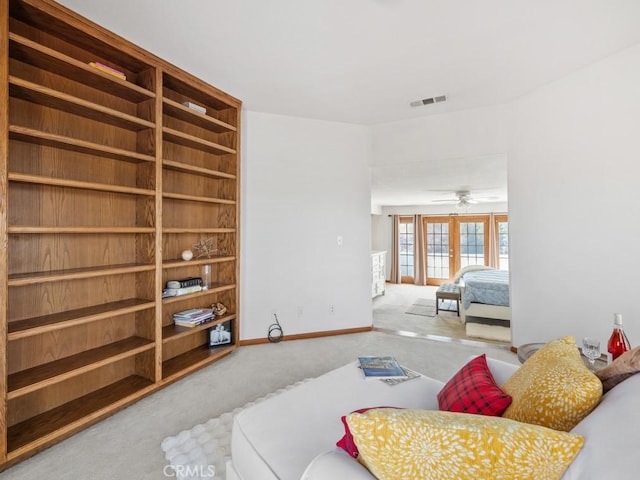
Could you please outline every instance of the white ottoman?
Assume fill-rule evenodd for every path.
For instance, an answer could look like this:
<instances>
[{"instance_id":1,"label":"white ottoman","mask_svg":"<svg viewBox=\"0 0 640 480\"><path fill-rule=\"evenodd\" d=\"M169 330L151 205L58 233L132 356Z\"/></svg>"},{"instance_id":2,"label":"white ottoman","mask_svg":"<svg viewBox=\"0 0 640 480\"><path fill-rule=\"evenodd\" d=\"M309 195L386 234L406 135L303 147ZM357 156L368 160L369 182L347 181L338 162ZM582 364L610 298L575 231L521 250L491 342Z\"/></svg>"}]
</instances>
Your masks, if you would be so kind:
<instances>
[{"instance_id":1,"label":"white ottoman","mask_svg":"<svg viewBox=\"0 0 640 480\"><path fill-rule=\"evenodd\" d=\"M231 459L227 464L227 480L299 480L308 464L318 455L335 447L335 443L344 435L344 428L340 417L358 409L367 407L386 406L413 408L437 409L437 394L443 386L442 382L423 376L392 386L378 380L365 380L356 361L330 372L250 407L235 416L232 429L231 448Z\"/></svg>"}]
</instances>

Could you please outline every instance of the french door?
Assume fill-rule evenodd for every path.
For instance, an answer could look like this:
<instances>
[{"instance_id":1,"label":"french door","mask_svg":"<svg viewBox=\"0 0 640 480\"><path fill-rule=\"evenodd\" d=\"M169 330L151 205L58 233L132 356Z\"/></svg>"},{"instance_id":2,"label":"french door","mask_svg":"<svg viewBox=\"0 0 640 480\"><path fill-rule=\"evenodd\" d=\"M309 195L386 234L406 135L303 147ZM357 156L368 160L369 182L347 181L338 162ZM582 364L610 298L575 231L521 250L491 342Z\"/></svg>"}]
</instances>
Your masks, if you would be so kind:
<instances>
[{"instance_id":1,"label":"french door","mask_svg":"<svg viewBox=\"0 0 640 480\"><path fill-rule=\"evenodd\" d=\"M461 268L468 265L488 265L489 225L489 216L478 216L424 217L423 222L425 245L426 281L427 285L438 285L451 282L456 272Z\"/></svg>"}]
</instances>

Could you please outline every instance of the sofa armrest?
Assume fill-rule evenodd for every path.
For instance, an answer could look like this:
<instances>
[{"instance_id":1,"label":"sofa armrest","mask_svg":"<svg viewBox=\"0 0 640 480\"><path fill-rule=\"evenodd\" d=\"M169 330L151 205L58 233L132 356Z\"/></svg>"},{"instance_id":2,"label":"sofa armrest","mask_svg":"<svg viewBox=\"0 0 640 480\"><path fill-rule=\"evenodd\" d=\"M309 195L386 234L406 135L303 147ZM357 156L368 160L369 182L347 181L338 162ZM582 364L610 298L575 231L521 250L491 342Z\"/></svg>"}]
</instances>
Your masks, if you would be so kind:
<instances>
[{"instance_id":1,"label":"sofa armrest","mask_svg":"<svg viewBox=\"0 0 640 480\"><path fill-rule=\"evenodd\" d=\"M338 479L361 480L370 480L374 479L367 469L356 460L340 450L335 449L322 453L315 457L307 467L303 473L300 480L333 480Z\"/></svg>"},{"instance_id":2,"label":"sofa armrest","mask_svg":"<svg viewBox=\"0 0 640 480\"><path fill-rule=\"evenodd\" d=\"M487 357L487 364L497 384L501 385L518 369L520 365L518 365ZM473 355L468 357L465 363L468 362L477 357L477 355Z\"/></svg>"},{"instance_id":3,"label":"sofa armrest","mask_svg":"<svg viewBox=\"0 0 640 480\"><path fill-rule=\"evenodd\" d=\"M497 384L501 385L508 380L511 375L521 366L518 365L487 357L487 362L488 366L492 373Z\"/></svg>"}]
</instances>

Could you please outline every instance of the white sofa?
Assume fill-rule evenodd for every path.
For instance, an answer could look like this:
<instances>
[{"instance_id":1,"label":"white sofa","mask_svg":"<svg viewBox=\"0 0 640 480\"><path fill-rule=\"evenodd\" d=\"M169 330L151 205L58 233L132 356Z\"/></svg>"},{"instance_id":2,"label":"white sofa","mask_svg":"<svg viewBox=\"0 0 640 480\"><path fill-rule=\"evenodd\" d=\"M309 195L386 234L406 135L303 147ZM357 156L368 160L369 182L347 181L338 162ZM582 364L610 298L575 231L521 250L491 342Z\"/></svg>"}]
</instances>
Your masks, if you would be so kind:
<instances>
[{"instance_id":1,"label":"white sofa","mask_svg":"<svg viewBox=\"0 0 640 480\"><path fill-rule=\"evenodd\" d=\"M367 407L388 406L411 408L438 409L436 395L445 384L425 376L393 386L377 381L365 381L355 362L302 384L244 410L235 417L232 428L231 459L227 464L227 480L370 480L374 478L364 467L334 444L344 435L344 428L340 418L354 410ZM640 434L640 410L636 407L640 394L640 375L636 375L623 382L605 395L597 408L571 431L585 437L584 446L564 475L563 480L637 479L640 471L640 459L636 453ZM488 358L488 364L498 385L504 383L519 366Z\"/></svg>"}]
</instances>

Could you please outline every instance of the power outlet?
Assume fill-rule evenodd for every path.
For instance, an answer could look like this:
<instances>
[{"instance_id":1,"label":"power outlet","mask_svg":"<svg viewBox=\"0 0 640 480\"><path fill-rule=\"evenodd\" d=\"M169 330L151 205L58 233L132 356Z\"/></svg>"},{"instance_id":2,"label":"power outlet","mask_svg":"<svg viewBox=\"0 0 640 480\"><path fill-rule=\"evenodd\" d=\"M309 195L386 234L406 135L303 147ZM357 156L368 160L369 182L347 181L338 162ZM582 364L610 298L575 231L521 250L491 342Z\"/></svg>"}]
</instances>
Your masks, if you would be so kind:
<instances>
[{"instance_id":1,"label":"power outlet","mask_svg":"<svg viewBox=\"0 0 640 480\"><path fill-rule=\"evenodd\" d=\"M329 313L330 315L334 315L335 313L335 306L334 304L330 304L329 307Z\"/></svg>"}]
</instances>

